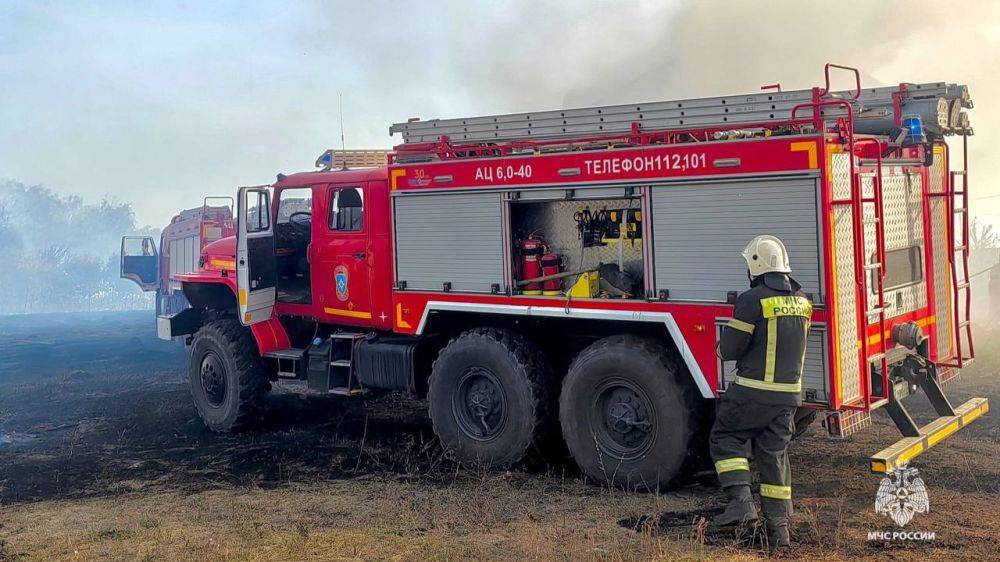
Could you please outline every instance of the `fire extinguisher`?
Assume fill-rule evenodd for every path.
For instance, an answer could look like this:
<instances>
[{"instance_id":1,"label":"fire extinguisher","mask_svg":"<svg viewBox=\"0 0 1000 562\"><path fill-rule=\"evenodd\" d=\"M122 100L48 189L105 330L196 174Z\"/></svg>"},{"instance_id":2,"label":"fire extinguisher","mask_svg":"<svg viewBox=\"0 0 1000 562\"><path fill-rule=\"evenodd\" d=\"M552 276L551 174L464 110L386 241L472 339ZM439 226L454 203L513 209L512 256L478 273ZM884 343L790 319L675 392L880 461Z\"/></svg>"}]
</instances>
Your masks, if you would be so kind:
<instances>
[{"instance_id":1,"label":"fire extinguisher","mask_svg":"<svg viewBox=\"0 0 1000 562\"><path fill-rule=\"evenodd\" d=\"M520 272L523 280L536 278L542 275L541 257L545 251L545 246L543 241L532 233L520 244L521 262ZM522 294L527 295L538 295L542 294L540 283L530 283L525 285Z\"/></svg>"},{"instance_id":2,"label":"fire extinguisher","mask_svg":"<svg viewBox=\"0 0 1000 562\"><path fill-rule=\"evenodd\" d=\"M561 265L561 260L560 256L554 253L547 253L542 255L541 260L541 270L542 276L554 275L560 273ZM561 294L561 283L559 279L550 279L543 282L542 289L542 294L548 296L557 296Z\"/></svg>"}]
</instances>

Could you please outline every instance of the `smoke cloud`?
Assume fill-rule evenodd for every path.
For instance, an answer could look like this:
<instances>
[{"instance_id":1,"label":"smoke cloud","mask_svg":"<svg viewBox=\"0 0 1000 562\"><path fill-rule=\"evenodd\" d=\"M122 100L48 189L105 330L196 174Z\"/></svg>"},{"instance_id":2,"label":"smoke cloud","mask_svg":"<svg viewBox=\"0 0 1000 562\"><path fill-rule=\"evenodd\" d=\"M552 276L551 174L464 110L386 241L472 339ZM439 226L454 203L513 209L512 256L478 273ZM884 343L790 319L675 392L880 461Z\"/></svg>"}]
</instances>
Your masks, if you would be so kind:
<instances>
[{"instance_id":1,"label":"smoke cloud","mask_svg":"<svg viewBox=\"0 0 1000 562\"><path fill-rule=\"evenodd\" d=\"M822 82L822 63L832 61L862 68L865 86L940 80L967 83L980 106L971 115L978 134L972 141L977 212L1000 220L1000 163L989 147L994 145L1000 87L994 70L1000 57L1000 36L993 29L1000 18L1000 3L971 0L961 2L903 1L635 1L631 2L518 0L507 2L334 2L303 0L297 3L220 2L209 4L106 3L94 4L3 3L0 17L0 176L48 186L95 202L108 195L133 203L141 223L162 225L180 208L194 206L206 195L231 195L236 186L271 182L276 173L306 170L323 150L339 145L338 97L343 94L348 146L379 148L393 145L387 126L414 116L429 118L743 93L777 81L787 89L809 87Z\"/></svg>"},{"instance_id":2,"label":"smoke cloud","mask_svg":"<svg viewBox=\"0 0 1000 562\"><path fill-rule=\"evenodd\" d=\"M821 85L824 61L861 67L865 86L934 81L966 82L978 107L970 112L976 135L970 140L972 215L1000 227L1000 159L997 155L1000 85L996 69L1000 56L1000 3L981 1L720 1L630 2L517 0L510 2L334 2L304 0L298 3L114 4L8 2L0 10L0 176L55 189L43 200L63 203L40 221L67 212L80 219L89 211L105 220L130 202L139 220L92 225L85 235L75 236L69 223L23 224L22 209L0 199L19 241L0 240L3 249L36 255L48 247L68 247L71 254L106 260L118 250L117 237L144 223L162 226L179 210L197 205L205 195L232 195L237 185L269 183L276 173L307 170L324 149L339 146L338 96L342 94L348 147L388 147L401 139L387 136L388 125L411 117L434 118L743 93L777 81L787 90ZM848 88L845 75L833 85Z\"/></svg>"},{"instance_id":3,"label":"smoke cloud","mask_svg":"<svg viewBox=\"0 0 1000 562\"><path fill-rule=\"evenodd\" d=\"M0 269L0 314L149 307L152 302L149 296L139 294L134 285L118 278L118 252L120 237L124 235L157 235L155 229L137 227L129 204L106 200L96 204L84 204L79 197L63 197L41 186L27 186L16 181L4 180L0 182Z\"/></svg>"},{"instance_id":4,"label":"smoke cloud","mask_svg":"<svg viewBox=\"0 0 1000 562\"><path fill-rule=\"evenodd\" d=\"M361 14L317 6L316 32L296 37L305 52L324 52L332 35L338 36L345 57L364 60L364 77L377 91L362 101L347 92L349 102L364 104L363 113L371 111L376 123L387 124L413 116L436 118L662 100L754 92L762 85L780 82L785 90L822 85L825 61L859 67L866 88L910 82L946 81L967 84L978 107L970 113L977 134L970 141L971 180L974 187L973 214L1000 226L1000 160L994 148L1000 137L993 124L1000 121L1000 76L994 71L1000 58L1000 35L995 29L1000 17L1000 3L973 0L957 3L917 0L874 2L851 0L837 2L700 0L683 2L518 2L491 9L472 2L444 9L433 4L415 4L401 16L394 4L372 3ZM355 119L349 127L362 142L381 146L384 141ZM834 75L835 89L854 87L848 74Z\"/></svg>"}]
</instances>

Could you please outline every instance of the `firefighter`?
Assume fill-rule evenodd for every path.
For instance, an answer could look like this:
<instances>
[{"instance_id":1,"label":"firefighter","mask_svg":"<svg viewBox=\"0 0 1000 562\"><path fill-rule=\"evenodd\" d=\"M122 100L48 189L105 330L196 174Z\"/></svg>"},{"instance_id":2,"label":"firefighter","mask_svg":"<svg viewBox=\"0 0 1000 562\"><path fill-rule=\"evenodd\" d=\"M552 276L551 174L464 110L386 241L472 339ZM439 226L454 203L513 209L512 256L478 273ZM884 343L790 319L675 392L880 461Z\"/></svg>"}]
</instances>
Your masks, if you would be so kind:
<instances>
[{"instance_id":1,"label":"firefighter","mask_svg":"<svg viewBox=\"0 0 1000 562\"><path fill-rule=\"evenodd\" d=\"M776 237L763 235L755 238L748 244L742 254L747 263L751 289L737 296L733 317L723 329L717 351L720 359L737 362L736 376L718 403L716 418L710 437L710 451L721 483L729 499L728 507L712 521L721 526L757 521L758 513L751 494L750 451L760 475L761 503L770 544L779 547L789 545L788 519L791 514L791 477L787 450L794 428L794 413L800 404L801 378L812 309L812 303L789 275L791 270L785 245Z\"/></svg>"}]
</instances>

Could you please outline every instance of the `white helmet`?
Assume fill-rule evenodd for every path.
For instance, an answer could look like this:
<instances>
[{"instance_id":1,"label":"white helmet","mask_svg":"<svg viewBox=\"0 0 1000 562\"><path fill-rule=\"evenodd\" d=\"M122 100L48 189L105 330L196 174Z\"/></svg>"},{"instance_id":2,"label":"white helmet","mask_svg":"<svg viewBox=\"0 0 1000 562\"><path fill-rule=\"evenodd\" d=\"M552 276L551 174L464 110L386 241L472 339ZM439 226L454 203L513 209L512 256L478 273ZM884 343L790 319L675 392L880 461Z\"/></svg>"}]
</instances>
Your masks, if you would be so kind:
<instances>
[{"instance_id":1,"label":"white helmet","mask_svg":"<svg viewBox=\"0 0 1000 562\"><path fill-rule=\"evenodd\" d=\"M760 235L751 240L741 254L747 263L751 277L755 277L770 272L791 273L790 261L785 246L779 238L769 235Z\"/></svg>"}]
</instances>

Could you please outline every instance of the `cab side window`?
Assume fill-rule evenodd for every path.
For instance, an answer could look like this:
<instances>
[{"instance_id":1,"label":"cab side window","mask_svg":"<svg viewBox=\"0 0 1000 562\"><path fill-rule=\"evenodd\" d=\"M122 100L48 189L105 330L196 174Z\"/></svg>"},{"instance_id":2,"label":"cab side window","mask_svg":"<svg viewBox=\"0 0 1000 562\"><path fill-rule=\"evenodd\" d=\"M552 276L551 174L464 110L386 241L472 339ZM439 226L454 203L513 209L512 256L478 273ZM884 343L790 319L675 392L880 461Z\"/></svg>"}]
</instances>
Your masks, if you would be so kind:
<instances>
[{"instance_id":1,"label":"cab side window","mask_svg":"<svg viewBox=\"0 0 1000 562\"><path fill-rule=\"evenodd\" d=\"M363 192L361 188L350 187L332 191L330 205L329 226L330 230L345 232L358 232L362 230L364 225L363 200Z\"/></svg>"},{"instance_id":2,"label":"cab side window","mask_svg":"<svg viewBox=\"0 0 1000 562\"><path fill-rule=\"evenodd\" d=\"M270 229L269 196L269 192L261 190L251 190L247 194L244 211L247 218L246 223L246 229L248 233L264 232Z\"/></svg>"},{"instance_id":3,"label":"cab side window","mask_svg":"<svg viewBox=\"0 0 1000 562\"><path fill-rule=\"evenodd\" d=\"M295 187L282 189L279 194L278 206L276 220L276 224L287 224L290 222L307 222L312 213L312 191L311 187Z\"/></svg>"}]
</instances>

